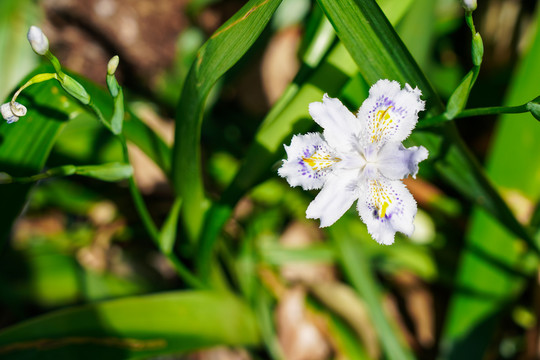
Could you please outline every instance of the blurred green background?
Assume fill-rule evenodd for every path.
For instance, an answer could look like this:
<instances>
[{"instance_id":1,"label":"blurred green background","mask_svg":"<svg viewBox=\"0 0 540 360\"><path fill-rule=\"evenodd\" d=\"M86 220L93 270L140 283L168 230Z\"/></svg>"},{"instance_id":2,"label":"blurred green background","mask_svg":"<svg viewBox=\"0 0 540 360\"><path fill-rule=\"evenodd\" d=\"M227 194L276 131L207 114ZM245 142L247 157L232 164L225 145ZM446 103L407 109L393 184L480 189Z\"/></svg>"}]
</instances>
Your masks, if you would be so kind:
<instances>
[{"instance_id":1,"label":"blurred green background","mask_svg":"<svg viewBox=\"0 0 540 360\"><path fill-rule=\"evenodd\" d=\"M158 227L171 221L173 251L183 265L210 286L195 290L152 241L133 204L127 181L111 183L80 176L47 179L32 185L0 185L0 359L82 358L229 359L532 359L540 357L538 258L505 220L501 205L462 182L470 169L445 160L446 141L456 141L437 127L418 130L420 136L437 134L442 144L421 167L418 178L405 181L419 205L413 237L397 236L395 245L381 246L372 240L354 208L332 227L321 231L317 222L305 219L305 209L316 194L291 187L276 174L284 149L271 146L281 136L289 139L295 132L320 131L307 116L307 107L326 91L355 111L366 97L370 81L338 22L348 18L330 1L284 0L275 12L266 9L279 1L245 1L193 0L146 1L138 0L1 0L0 5L0 96L7 100L29 73L50 69L26 44L28 26L38 24L49 37L51 49L66 69L80 78L105 114L112 112L105 88L106 63L114 55L121 56L117 76L126 96L125 128L135 180ZM0 124L0 171L23 177L66 164L85 165L122 162L122 145L86 110L51 83L33 86L18 99L29 108L29 116L12 125ZM466 108L521 105L540 95L540 34L536 1L483 0L472 16L485 44L482 67ZM530 113L472 117L454 120L459 134L517 220L538 244L540 219L540 126ZM458 0L380 0L379 4L439 98L445 103L471 67L471 35ZM249 6L260 19L261 34L238 60L228 58L227 42L199 50L228 18L246 19ZM187 105L191 67L200 51L216 62L215 73L192 75L206 82L192 108ZM197 135L175 137L175 128L201 115L200 154L188 152L191 139L199 147ZM169 215L177 194L183 195L181 223ZM193 168L178 166L177 146L193 161ZM437 115L437 99L429 97L430 107L423 116ZM244 37L256 36L255 25L245 21ZM206 205L197 204L197 185L205 192ZM219 79L220 66L229 61L232 68ZM361 4L371 1L335 1L337 5ZM193 180L193 200L187 196ZM196 174L199 155L201 180Z\"/></svg>"}]
</instances>

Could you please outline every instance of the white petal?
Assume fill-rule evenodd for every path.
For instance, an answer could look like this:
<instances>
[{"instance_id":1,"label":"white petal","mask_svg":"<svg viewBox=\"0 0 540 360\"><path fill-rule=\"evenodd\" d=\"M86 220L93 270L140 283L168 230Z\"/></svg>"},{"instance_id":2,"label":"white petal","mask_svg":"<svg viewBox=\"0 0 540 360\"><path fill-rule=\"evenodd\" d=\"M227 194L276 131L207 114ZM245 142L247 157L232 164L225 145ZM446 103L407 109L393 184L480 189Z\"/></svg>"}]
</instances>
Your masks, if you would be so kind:
<instances>
[{"instance_id":1,"label":"white petal","mask_svg":"<svg viewBox=\"0 0 540 360\"><path fill-rule=\"evenodd\" d=\"M362 219L367 226L368 231L378 243L388 245L393 243L395 232L399 231L409 236L413 233L414 229L413 221L417 211L417 208L415 200L402 182L398 180L391 181L382 178L377 180L369 180L366 191L362 193L358 202L358 210Z\"/></svg>"},{"instance_id":2,"label":"white petal","mask_svg":"<svg viewBox=\"0 0 540 360\"><path fill-rule=\"evenodd\" d=\"M25 106L16 102L15 101L13 107L10 102L0 105L0 111L2 116L7 122L9 124L13 123L18 121L20 117L25 116L27 112L27 110Z\"/></svg>"},{"instance_id":3,"label":"white petal","mask_svg":"<svg viewBox=\"0 0 540 360\"><path fill-rule=\"evenodd\" d=\"M382 175L389 179L395 180L402 179L411 174L414 178L418 171L418 163L428 158L428 151L422 146L417 146L406 148L399 142L391 142L385 144L380 150L377 156L377 167Z\"/></svg>"},{"instance_id":4,"label":"white petal","mask_svg":"<svg viewBox=\"0 0 540 360\"><path fill-rule=\"evenodd\" d=\"M309 133L305 135L297 135L293 136L290 147L285 145L288 159L284 161L282 167L278 170L278 174L282 177L286 178L289 184L294 187L300 185L305 190L316 189L320 189L323 185L329 172L332 170L333 165L340 161L319 133Z\"/></svg>"},{"instance_id":5,"label":"white petal","mask_svg":"<svg viewBox=\"0 0 540 360\"><path fill-rule=\"evenodd\" d=\"M351 147L351 143L356 142L356 138L360 135L361 123L338 99L331 98L326 93L323 97L323 102L314 102L309 105L309 111L314 120L324 129L324 137L330 146L340 152L345 152L349 151Z\"/></svg>"},{"instance_id":6,"label":"white petal","mask_svg":"<svg viewBox=\"0 0 540 360\"><path fill-rule=\"evenodd\" d=\"M358 197L358 193L356 184L358 180L358 171L354 170L342 170L335 173L330 173L321 191L317 196L310 204L306 211L306 217L313 219L320 219L320 227L326 227L331 225L337 221L351 206Z\"/></svg>"},{"instance_id":7,"label":"white petal","mask_svg":"<svg viewBox=\"0 0 540 360\"><path fill-rule=\"evenodd\" d=\"M391 141L400 142L407 138L416 124L418 119L418 112L424 110L424 101L420 100L421 92L418 88L412 89L407 83L402 90L399 83L395 81L384 80L380 80L372 86L369 92L369 96L364 102L358 112L357 116L361 121L365 122L362 138L362 143L377 143L379 148L387 142Z\"/></svg>"}]
</instances>

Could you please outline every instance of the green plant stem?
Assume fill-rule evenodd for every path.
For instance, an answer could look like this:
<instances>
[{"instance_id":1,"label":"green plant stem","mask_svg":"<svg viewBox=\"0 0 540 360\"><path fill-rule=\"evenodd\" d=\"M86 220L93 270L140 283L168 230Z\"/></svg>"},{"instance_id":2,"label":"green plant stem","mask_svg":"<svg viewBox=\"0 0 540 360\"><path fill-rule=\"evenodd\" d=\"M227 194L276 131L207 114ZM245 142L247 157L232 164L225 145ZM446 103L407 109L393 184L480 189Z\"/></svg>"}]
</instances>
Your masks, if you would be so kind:
<instances>
[{"instance_id":1,"label":"green plant stem","mask_svg":"<svg viewBox=\"0 0 540 360\"><path fill-rule=\"evenodd\" d=\"M133 176L129 176L128 180L130 192L136 208L146 230L158 248L161 249L160 242L160 233L151 216L144 202L144 200L136 184ZM178 259L174 253L170 252L164 254L174 267L178 274L186 283L194 288L201 289L205 288L205 285L184 266L182 262ZM130 165L129 156L129 151L127 145L127 141L122 133L116 135L122 146L124 162ZM102 124L103 124L114 134L110 125L105 119L99 108L91 101L88 105L94 112Z\"/></svg>"},{"instance_id":2,"label":"green plant stem","mask_svg":"<svg viewBox=\"0 0 540 360\"><path fill-rule=\"evenodd\" d=\"M136 208L148 233L158 248L160 248L160 233L151 216L144 202L144 200L136 184L133 176L128 178L130 191ZM173 252L164 253L164 254L172 264L182 279L188 284L194 288L200 289L205 288L202 282L189 271L176 256ZM116 136L121 143L123 152L124 161L129 164L129 153L126 140L122 133Z\"/></svg>"},{"instance_id":3,"label":"green plant stem","mask_svg":"<svg viewBox=\"0 0 540 360\"><path fill-rule=\"evenodd\" d=\"M110 124L109 123L104 117L100 109L94 104L92 100L91 99L88 105L96 115L101 123L110 131L115 135Z\"/></svg>"},{"instance_id":4,"label":"green plant stem","mask_svg":"<svg viewBox=\"0 0 540 360\"><path fill-rule=\"evenodd\" d=\"M44 56L48 59L55 69L56 73L57 73L60 80L63 80L65 75L63 71L62 70L60 63L56 57L49 51L47 51Z\"/></svg>"},{"instance_id":5,"label":"green plant stem","mask_svg":"<svg viewBox=\"0 0 540 360\"><path fill-rule=\"evenodd\" d=\"M502 106L500 107L490 107L470 109L464 110L455 115L453 119L449 119L443 114L438 115L433 117L427 118L423 120L418 123L417 128L424 128L442 124L455 119L468 117L489 115L493 115L511 113L524 113L529 111L527 108L527 104L523 104L523 105L507 107Z\"/></svg>"},{"instance_id":6,"label":"green plant stem","mask_svg":"<svg viewBox=\"0 0 540 360\"><path fill-rule=\"evenodd\" d=\"M476 33L476 31L472 15L472 12L466 12L465 17L466 22L471 31L472 35L474 36Z\"/></svg>"}]
</instances>

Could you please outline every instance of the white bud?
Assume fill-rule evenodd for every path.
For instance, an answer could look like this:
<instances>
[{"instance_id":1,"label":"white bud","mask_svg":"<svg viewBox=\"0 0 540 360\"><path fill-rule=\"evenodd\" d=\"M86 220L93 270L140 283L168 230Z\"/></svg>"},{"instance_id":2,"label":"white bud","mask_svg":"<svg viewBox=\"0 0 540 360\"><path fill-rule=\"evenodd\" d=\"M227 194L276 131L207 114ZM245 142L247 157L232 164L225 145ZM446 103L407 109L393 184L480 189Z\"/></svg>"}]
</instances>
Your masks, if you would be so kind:
<instances>
[{"instance_id":1,"label":"white bud","mask_svg":"<svg viewBox=\"0 0 540 360\"><path fill-rule=\"evenodd\" d=\"M117 68L119 64L119 58L116 54L115 56L111 58L108 64L107 71L108 75L113 75L116 71Z\"/></svg>"},{"instance_id":2,"label":"white bud","mask_svg":"<svg viewBox=\"0 0 540 360\"><path fill-rule=\"evenodd\" d=\"M467 12L471 12L475 10L477 7L477 0L460 0L463 7Z\"/></svg>"},{"instance_id":3,"label":"white bud","mask_svg":"<svg viewBox=\"0 0 540 360\"><path fill-rule=\"evenodd\" d=\"M49 41L40 28L35 26L31 26L28 32L27 37L33 49L37 54L41 55L45 55L49 49Z\"/></svg>"},{"instance_id":4,"label":"white bud","mask_svg":"<svg viewBox=\"0 0 540 360\"><path fill-rule=\"evenodd\" d=\"M1 105L0 110L2 117L6 120L8 124L19 121L19 117L26 115L27 110L25 106L14 101L13 105L13 107L11 103L6 103Z\"/></svg>"}]
</instances>

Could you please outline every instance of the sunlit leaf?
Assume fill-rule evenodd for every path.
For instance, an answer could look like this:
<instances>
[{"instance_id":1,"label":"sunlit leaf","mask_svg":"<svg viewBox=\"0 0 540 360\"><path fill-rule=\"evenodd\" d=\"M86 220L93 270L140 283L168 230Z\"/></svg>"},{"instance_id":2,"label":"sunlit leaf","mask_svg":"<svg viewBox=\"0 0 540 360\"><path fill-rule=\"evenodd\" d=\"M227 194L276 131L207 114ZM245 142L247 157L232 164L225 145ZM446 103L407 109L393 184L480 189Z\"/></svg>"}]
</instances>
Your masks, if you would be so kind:
<instances>
[{"instance_id":1,"label":"sunlit leaf","mask_svg":"<svg viewBox=\"0 0 540 360\"><path fill-rule=\"evenodd\" d=\"M34 1L28 0L4 0L0 2L0 55L0 95L0 99L4 99L12 89L30 71L35 67L39 60L26 40L26 35L30 26L38 23L41 16L39 8Z\"/></svg>"},{"instance_id":2,"label":"sunlit leaf","mask_svg":"<svg viewBox=\"0 0 540 360\"><path fill-rule=\"evenodd\" d=\"M507 304L515 300L523 292L527 275L532 275L537 269L537 258L518 242L514 234L510 233L478 206L473 213L470 228L467 235L467 245L458 270L456 290L452 299L443 336L443 355L445 359L479 358L483 357L503 314L506 314ZM528 214L540 199L540 163L537 158L540 153L540 126L530 113L505 115L501 117L491 148L487 163L487 172L519 214ZM537 70L540 56L540 28L538 28L533 45L514 77L506 100L506 104L514 104L537 96L539 92L540 74Z\"/></svg>"},{"instance_id":3,"label":"sunlit leaf","mask_svg":"<svg viewBox=\"0 0 540 360\"><path fill-rule=\"evenodd\" d=\"M246 346L259 344L259 332L253 314L247 306L236 298L226 293L208 292L173 292L161 294L112 300L56 312L10 327L0 332L0 356L4 359L72 359L76 357L107 359L145 358L166 354L181 353L218 345Z\"/></svg>"},{"instance_id":4,"label":"sunlit leaf","mask_svg":"<svg viewBox=\"0 0 540 360\"><path fill-rule=\"evenodd\" d=\"M198 55L192 66L185 82L182 94L177 108L175 142L173 157L173 184L178 194L183 200L183 217L186 227L191 238L197 238L202 225L204 210L207 206L203 188L200 161L200 136L203 111L206 100L210 91L218 79L240 59L251 46L265 27L281 0L251 0L215 32L199 51Z\"/></svg>"},{"instance_id":5,"label":"sunlit leaf","mask_svg":"<svg viewBox=\"0 0 540 360\"><path fill-rule=\"evenodd\" d=\"M79 175L95 178L104 181L108 181L113 182L126 179L133 175L133 169L130 164L114 163L110 163L108 164L97 165L77 166L75 172L75 173Z\"/></svg>"}]
</instances>

